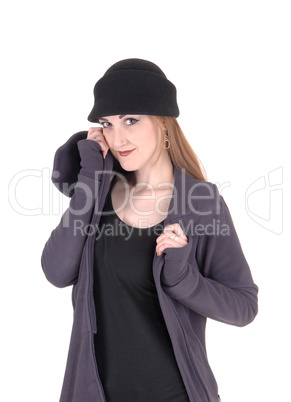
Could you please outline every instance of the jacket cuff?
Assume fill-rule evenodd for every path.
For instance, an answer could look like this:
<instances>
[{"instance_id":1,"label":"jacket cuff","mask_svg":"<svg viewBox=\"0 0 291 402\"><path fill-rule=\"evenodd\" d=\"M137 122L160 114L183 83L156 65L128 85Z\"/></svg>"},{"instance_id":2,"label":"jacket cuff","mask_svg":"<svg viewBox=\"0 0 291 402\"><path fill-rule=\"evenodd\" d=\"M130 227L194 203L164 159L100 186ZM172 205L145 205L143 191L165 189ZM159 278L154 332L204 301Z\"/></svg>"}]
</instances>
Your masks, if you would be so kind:
<instances>
[{"instance_id":1,"label":"jacket cuff","mask_svg":"<svg viewBox=\"0 0 291 402\"><path fill-rule=\"evenodd\" d=\"M104 165L104 160L100 144L95 141L86 139L82 139L77 142L77 144L81 160L80 162L81 168L79 173L83 175L100 181Z\"/></svg>"},{"instance_id":2,"label":"jacket cuff","mask_svg":"<svg viewBox=\"0 0 291 402\"><path fill-rule=\"evenodd\" d=\"M188 266L187 261L193 244L193 240L191 236L187 236L188 238L188 244L183 247L168 247L164 249L165 257L164 256L165 262L161 274L161 279L163 283L167 286L173 286L180 282L184 277L186 275Z\"/></svg>"}]
</instances>

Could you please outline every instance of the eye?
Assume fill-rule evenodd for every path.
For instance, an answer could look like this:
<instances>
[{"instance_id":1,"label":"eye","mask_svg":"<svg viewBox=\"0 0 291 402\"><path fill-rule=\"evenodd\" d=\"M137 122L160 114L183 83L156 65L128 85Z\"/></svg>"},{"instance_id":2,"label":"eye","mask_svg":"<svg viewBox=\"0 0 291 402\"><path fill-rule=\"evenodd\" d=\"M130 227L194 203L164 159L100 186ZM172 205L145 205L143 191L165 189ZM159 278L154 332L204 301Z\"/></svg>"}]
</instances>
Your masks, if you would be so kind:
<instances>
[{"instance_id":1,"label":"eye","mask_svg":"<svg viewBox=\"0 0 291 402\"><path fill-rule=\"evenodd\" d=\"M138 120L133 118L128 118L124 120L126 121L130 120L134 122L131 124L129 124L130 126L136 123L137 121L138 123ZM109 122L100 122L100 123L103 127L105 129L109 127L110 126L103 126L106 124L110 124L111 126L111 123Z\"/></svg>"},{"instance_id":2,"label":"eye","mask_svg":"<svg viewBox=\"0 0 291 402\"><path fill-rule=\"evenodd\" d=\"M108 126L105 127L104 124L108 124L106 123L110 124L112 123L106 122L101 122L100 124L104 127L102 128L107 128Z\"/></svg>"},{"instance_id":3,"label":"eye","mask_svg":"<svg viewBox=\"0 0 291 402\"><path fill-rule=\"evenodd\" d=\"M133 118L127 118L126 121L131 120L135 121L134 122L133 124L129 124L131 125L136 124L134 123L138 122L138 120Z\"/></svg>"}]
</instances>

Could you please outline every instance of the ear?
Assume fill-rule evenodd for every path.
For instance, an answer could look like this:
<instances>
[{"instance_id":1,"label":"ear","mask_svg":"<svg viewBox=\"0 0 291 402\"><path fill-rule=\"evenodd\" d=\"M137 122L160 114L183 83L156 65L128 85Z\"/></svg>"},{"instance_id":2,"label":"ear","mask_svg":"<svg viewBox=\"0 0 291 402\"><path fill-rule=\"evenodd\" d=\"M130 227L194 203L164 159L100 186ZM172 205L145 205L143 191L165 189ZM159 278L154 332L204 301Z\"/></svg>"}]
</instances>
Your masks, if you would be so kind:
<instances>
[{"instance_id":1,"label":"ear","mask_svg":"<svg viewBox=\"0 0 291 402\"><path fill-rule=\"evenodd\" d=\"M163 126L163 130L167 130L167 128L165 124L165 120L162 121Z\"/></svg>"}]
</instances>

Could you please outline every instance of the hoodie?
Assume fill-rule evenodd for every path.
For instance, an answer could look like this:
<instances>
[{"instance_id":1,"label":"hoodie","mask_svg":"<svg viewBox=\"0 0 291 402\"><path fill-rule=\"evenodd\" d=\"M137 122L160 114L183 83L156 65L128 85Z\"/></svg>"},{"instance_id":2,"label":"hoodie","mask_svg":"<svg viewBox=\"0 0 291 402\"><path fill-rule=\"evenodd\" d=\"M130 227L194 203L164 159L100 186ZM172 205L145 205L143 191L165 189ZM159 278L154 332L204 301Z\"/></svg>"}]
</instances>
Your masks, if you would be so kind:
<instances>
[{"instance_id":1,"label":"hoodie","mask_svg":"<svg viewBox=\"0 0 291 402\"><path fill-rule=\"evenodd\" d=\"M191 402L210 402L219 401L218 386L208 361L205 342L205 331L207 318L240 327L246 326L254 320L258 311L258 286L254 283L248 263L244 255L228 206L214 183L196 179L174 166L174 188L167 215L163 225L165 227L173 223L179 223L188 238L188 245L179 248L167 247L159 257L155 252L152 263L153 275L161 308L171 341L178 366ZM43 249L41 257L41 265L47 280L55 286L60 288L72 286L72 303L74 315L66 365L59 402L106 402L105 396L98 372L94 348L94 336L97 332L96 312L93 295L93 273L94 243L112 174L125 172L109 149L104 160L99 142L86 139L89 131L81 131L71 136L55 153L52 181L61 192L70 198L70 203L57 226L51 233Z\"/></svg>"}]
</instances>

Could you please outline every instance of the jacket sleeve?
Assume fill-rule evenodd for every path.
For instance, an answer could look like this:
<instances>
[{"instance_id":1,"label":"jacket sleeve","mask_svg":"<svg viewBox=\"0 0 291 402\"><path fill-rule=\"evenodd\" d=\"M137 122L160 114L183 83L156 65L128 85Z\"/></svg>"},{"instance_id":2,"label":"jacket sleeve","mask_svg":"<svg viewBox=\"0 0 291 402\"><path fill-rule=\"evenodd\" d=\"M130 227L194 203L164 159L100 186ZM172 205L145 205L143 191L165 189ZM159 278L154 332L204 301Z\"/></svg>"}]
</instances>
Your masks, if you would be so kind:
<instances>
[{"instance_id":1,"label":"jacket sleeve","mask_svg":"<svg viewBox=\"0 0 291 402\"><path fill-rule=\"evenodd\" d=\"M216 233L211 235L205 233L194 240L193 236L188 236L189 244L180 248L164 248L165 260L161 275L161 281L163 288L170 296L196 312L202 315L224 323L242 327L253 321L258 311L258 287L253 281L249 266L243 253L230 212L223 197L219 194L220 210L219 221L227 234Z\"/></svg>"},{"instance_id":2,"label":"jacket sleeve","mask_svg":"<svg viewBox=\"0 0 291 402\"><path fill-rule=\"evenodd\" d=\"M98 196L101 179L101 175L104 165L104 160L100 145L97 141L82 139L77 144L81 160L81 166L68 209L64 212L58 225L51 233L44 247L41 257L41 265L47 280L57 287L65 287L73 284L78 280L79 268L83 249L87 236L90 232L89 225L94 211L95 201Z\"/></svg>"}]
</instances>

